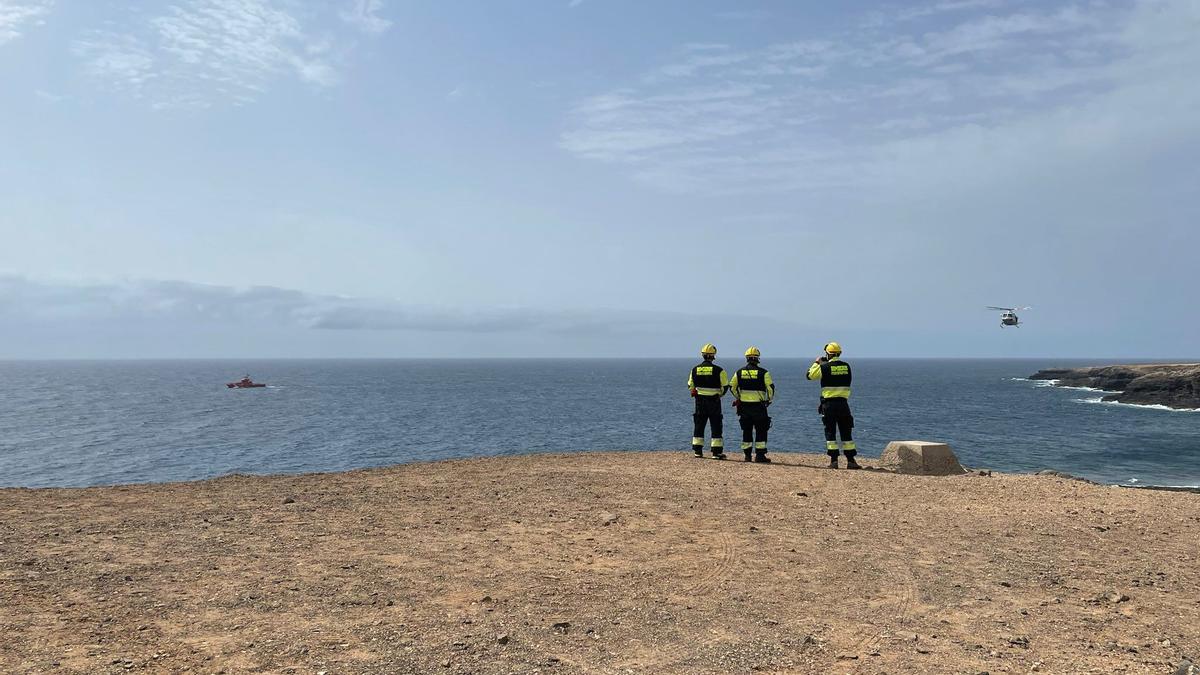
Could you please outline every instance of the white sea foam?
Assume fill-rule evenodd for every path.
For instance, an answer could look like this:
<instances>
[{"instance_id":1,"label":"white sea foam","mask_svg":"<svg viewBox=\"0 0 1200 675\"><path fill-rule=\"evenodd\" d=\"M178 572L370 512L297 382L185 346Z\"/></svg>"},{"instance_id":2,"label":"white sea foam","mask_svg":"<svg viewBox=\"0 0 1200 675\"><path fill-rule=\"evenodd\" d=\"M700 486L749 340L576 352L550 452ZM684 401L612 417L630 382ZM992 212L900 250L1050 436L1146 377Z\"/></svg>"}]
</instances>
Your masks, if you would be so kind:
<instances>
[{"instance_id":1,"label":"white sea foam","mask_svg":"<svg viewBox=\"0 0 1200 675\"><path fill-rule=\"evenodd\" d=\"M1054 387L1060 380L1055 379L1049 380L1034 379L1021 377L1012 377L1008 378L1003 378L1007 381L1032 383L1035 387Z\"/></svg>"},{"instance_id":2,"label":"white sea foam","mask_svg":"<svg viewBox=\"0 0 1200 675\"><path fill-rule=\"evenodd\" d=\"M1098 388L1083 386L1076 386L1060 385L1061 379L1039 380L1024 378L1015 377L1011 378L1005 378L1009 381L1028 382L1032 383L1037 387L1051 387L1068 390L1102 392L1107 394L1120 392L1109 390L1105 390Z\"/></svg>"},{"instance_id":3,"label":"white sea foam","mask_svg":"<svg viewBox=\"0 0 1200 675\"><path fill-rule=\"evenodd\" d=\"M1083 403L1099 404L1109 406L1148 409L1172 412L1193 413L1200 413L1200 408L1174 408L1159 404L1139 404L1127 403L1116 401L1105 401L1102 396L1093 398L1079 399L1072 399L1076 402Z\"/></svg>"}]
</instances>

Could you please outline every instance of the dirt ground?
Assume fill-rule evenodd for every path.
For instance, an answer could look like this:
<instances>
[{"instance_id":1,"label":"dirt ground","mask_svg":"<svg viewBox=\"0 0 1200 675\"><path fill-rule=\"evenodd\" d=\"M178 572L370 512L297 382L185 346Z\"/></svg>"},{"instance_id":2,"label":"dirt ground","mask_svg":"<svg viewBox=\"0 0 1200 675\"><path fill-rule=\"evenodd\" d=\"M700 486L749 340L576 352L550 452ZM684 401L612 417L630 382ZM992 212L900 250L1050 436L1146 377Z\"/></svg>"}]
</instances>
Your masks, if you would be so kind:
<instances>
[{"instance_id":1,"label":"dirt ground","mask_svg":"<svg viewBox=\"0 0 1200 675\"><path fill-rule=\"evenodd\" d=\"M338 474L268 477L232 476L206 482L83 489L0 489L0 672L553 673L1171 673L1182 658L1200 655L1200 495L1121 489L1044 476L974 475L943 478L827 470L817 455L777 454L771 466L695 459L683 452L540 455L419 464Z\"/></svg>"}]
</instances>

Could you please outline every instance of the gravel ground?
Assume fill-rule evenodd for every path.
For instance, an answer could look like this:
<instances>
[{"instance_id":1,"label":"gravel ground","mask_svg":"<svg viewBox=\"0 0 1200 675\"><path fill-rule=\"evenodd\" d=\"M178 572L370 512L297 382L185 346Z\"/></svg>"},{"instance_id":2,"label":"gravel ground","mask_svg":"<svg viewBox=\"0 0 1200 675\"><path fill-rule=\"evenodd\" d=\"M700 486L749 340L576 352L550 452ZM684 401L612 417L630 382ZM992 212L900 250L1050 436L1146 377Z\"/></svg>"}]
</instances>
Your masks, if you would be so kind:
<instances>
[{"instance_id":1,"label":"gravel ground","mask_svg":"<svg viewBox=\"0 0 1200 675\"><path fill-rule=\"evenodd\" d=\"M541 455L442 462L336 474L261 477L233 476L204 482L78 489L0 489L0 668L1 672L546 673L1172 673L1181 659L1200 655L1200 495L1120 489L1049 476L975 475L937 478L823 469L824 456L777 453L771 466L697 460L682 452Z\"/></svg>"}]
</instances>

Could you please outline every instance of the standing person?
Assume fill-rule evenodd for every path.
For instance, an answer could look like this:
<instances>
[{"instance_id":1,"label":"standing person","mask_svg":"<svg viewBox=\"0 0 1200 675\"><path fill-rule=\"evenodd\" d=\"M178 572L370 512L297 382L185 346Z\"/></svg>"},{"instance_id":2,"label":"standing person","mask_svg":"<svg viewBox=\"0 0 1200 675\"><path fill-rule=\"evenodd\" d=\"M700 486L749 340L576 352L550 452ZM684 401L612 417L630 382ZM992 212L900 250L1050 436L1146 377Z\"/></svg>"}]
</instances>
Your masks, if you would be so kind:
<instances>
[{"instance_id":1,"label":"standing person","mask_svg":"<svg viewBox=\"0 0 1200 675\"><path fill-rule=\"evenodd\" d=\"M841 437L841 448L847 459L847 469L861 469L855 458L857 451L852 435L854 421L848 402L851 392L852 373L849 364L841 359L842 349L837 342L830 342L824 348L825 354L814 361L806 375L809 380L820 380L821 390L821 400L818 410L823 419L827 453L830 458L829 468L837 469L839 452L838 433Z\"/></svg>"},{"instance_id":2,"label":"standing person","mask_svg":"<svg viewBox=\"0 0 1200 675\"><path fill-rule=\"evenodd\" d=\"M767 438L771 420L766 411L773 400L775 389L770 373L759 365L761 353L757 347L751 346L744 352L747 362L745 366L737 371L731 381L731 390L735 398L734 403L743 433L742 449L744 453L746 463L752 461L752 449L754 454L753 461L763 463L770 463L767 453Z\"/></svg>"},{"instance_id":3,"label":"standing person","mask_svg":"<svg viewBox=\"0 0 1200 675\"><path fill-rule=\"evenodd\" d=\"M711 425L711 452L714 459L721 460L726 459L723 449L723 425L722 396L729 388L729 376L720 366L713 363L718 349L709 342L701 348L702 362L691 369L688 381L688 385L691 395L695 399L694 428L692 448L697 458L703 457L704 434L706 425Z\"/></svg>"}]
</instances>

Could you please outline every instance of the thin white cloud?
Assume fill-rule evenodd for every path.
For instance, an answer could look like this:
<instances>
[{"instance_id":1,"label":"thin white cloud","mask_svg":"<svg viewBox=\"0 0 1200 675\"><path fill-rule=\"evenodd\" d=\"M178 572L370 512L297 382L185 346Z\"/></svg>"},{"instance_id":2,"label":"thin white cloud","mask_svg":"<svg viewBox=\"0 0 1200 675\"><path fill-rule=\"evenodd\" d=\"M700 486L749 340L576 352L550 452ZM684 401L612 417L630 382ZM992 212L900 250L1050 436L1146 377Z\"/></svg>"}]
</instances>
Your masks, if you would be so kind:
<instances>
[{"instance_id":1,"label":"thin white cloud","mask_svg":"<svg viewBox=\"0 0 1200 675\"><path fill-rule=\"evenodd\" d=\"M341 13L342 19L365 33L376 34L384 33L393 25L392 21L380 16L383 9L383 0L348 0L347 6Z\"/></svg>"},{"instance_id":2,"label":"thin white cloud","mask_svg":"<svg viewBox=\"0 0 1200 675\"><path fill-rule=\"evenodd\" d=\"M896 19L906 21L951 13L972 10L986 9L991 10L1014 4L1014 0L945 0L935 3L904 8L896 13Z\"/></svg>"},{"instance_id":3,"label":"thin white cloud","mask_svg":"<svg viewBox=\"0 0 1200 675\"><path fill-rule=\"evenodd\" d=\"M684 49L685 55L681 60L663 66L644 78L648 82L669 78L684 78L693 76L699 72L719 67L730 66L741 63L749 59L749 55L732 51L723 45L686 45Z\"/></svg>"},{"instance_id":4,"label":"thin white cloud","mask_svg":"<svg viewBox=\"0 0 1200 675\"><path fill-rule=\"evenodd\" d=\"M1018 4L1024 0L938 0L940 1L873 10L866 13L861 24L868 28L878 28L905 22L932 22L957 13L964 13L974 10L997 10Z\"/></svg>"},{"instance_id":5,"label":"thin white cloud","mask_svg":"<svg viewBox=\"0 0 1200 675\"><path fill-rule=\"evenodd\" d=\"M570 0L568 4L568 8L574 8L580 6L585 0Z\"/></svg>"},{"instance_id":6,"label":"thin white cloud","mask_svg":"<svg viewBox=\"0 0 1200 675\"><path fill-rule=\"evenodd\" d=\"M150 100L157 107L207 106L226 102L241 103L251 101L278 80L292 78L318 88L336 85L340 63L350 40L311 26L329 25L320 14L300 14L293 4L275 0L184 0L149 18L133 13L123 22L117 19L115 28L90 33L75 43L74 52L83 58L85 71L107 87ZM361 29L376 32L386 29L385 21L375 13L380 9L378 0L363 0L342 15Z\"/></svg>"},{"instance_id":7,"label":"thin white cloud","mask_svg":"<svg viewBox=\"0 0 1200 675\"><path fill-rule=\"evenodd\" d=\"M58 94L41 89L37 89L34 93L37 98L48 103L58 103L67 99L67 96Z\"/></svg>"},{"instance_id":8,"label":"thin white cloud","mask_svg":"<svg viewBox=\"0 0 1200 675\"><path fill-rule=\"evenodd\" d=\"M1025 47L1032 43L1041 49L1051 50L1056 46L1039 41L1049 38L1086 32L1090 37L1097 39L1103 37L1094 33L1101 28L1099 17L1072 6L1052 13L1020 13L1001 16L989 15L962 23L947 31L926 34L918 40L907 43L915 48L910 54L916 64L926 65L959 56L1008 48Z\"/></svg>"},{"instance_id":9,"label":"thin white cloud","mask_svg":"<svg viewBox=\"0 0 1200 675\"><path fill-rule=\"evenodd\" d=\"M155 78L155 57L151 50L133 35L104 32L94 32L86 38L76 41L74 51L85 60L84 70L87 74L120 90L127 90L139 96L149 82Z\"/></svg>"},{"instance_id":10,"label":"thin white cloud","mask_svg":"<svg viewBox=\"0 0 1200 675\"><path fill-rule=\"evenodd\" d=\"M0 46L21 36L23 31L27 25L40 25L44 23L44 18L50 11L53 5L53 0L0 0Z\"/></svg>"},{"instance_id":11,"label":"thin white cloud","mask_svg":"<svg viewBox=\"0 0 1200 675\"><path fill-rule=\"evenodd\" d=\"M771 13L767 10L755 9L748 9L744 10L727 10L714 12L714 16L721 19L740 21L749 21L764 20L770 17Z\"/></svg>"},{"instance_id":12,"label":"thin white cloud","mask_svg":"<svg viewBox=\"0 0 1200 675\"><path fill-rule=\"evenodd\" d=\"M1200 18L1194 0L1141 0L1131 5L1071 4L1039 9L1013 3L958 0L926 6L926 15L954 16L958 21L930 30L914 23L894 23L817 40L801 40L738 50L721 45L688 46L629 86L583 99L575 105L560 139L560 147L580 157L625 166L637 180L665 190L719 192L821 190L879 185L895 177L928 173L916 160L938 162L915 150L926 140L939 146L951 138L976 151L982 137L996 141L1010 130L1041 124L1069 136L1059 125L1078 124L1083 110L1102 116L1126 103L1125 92L1159 83L1162 90L1177 89L1160 112L1188 119L1187 104L1197 92L1193 74L1200 71L1200 42L1193 40ZM1131 114L1127 122L1131 129L1146 127L1145 118ZM1159 64L1134 76L1129 71L1142 62ZM895 162L904 156L914 163L901 166Z\"/></svg>"}]
</instances>

